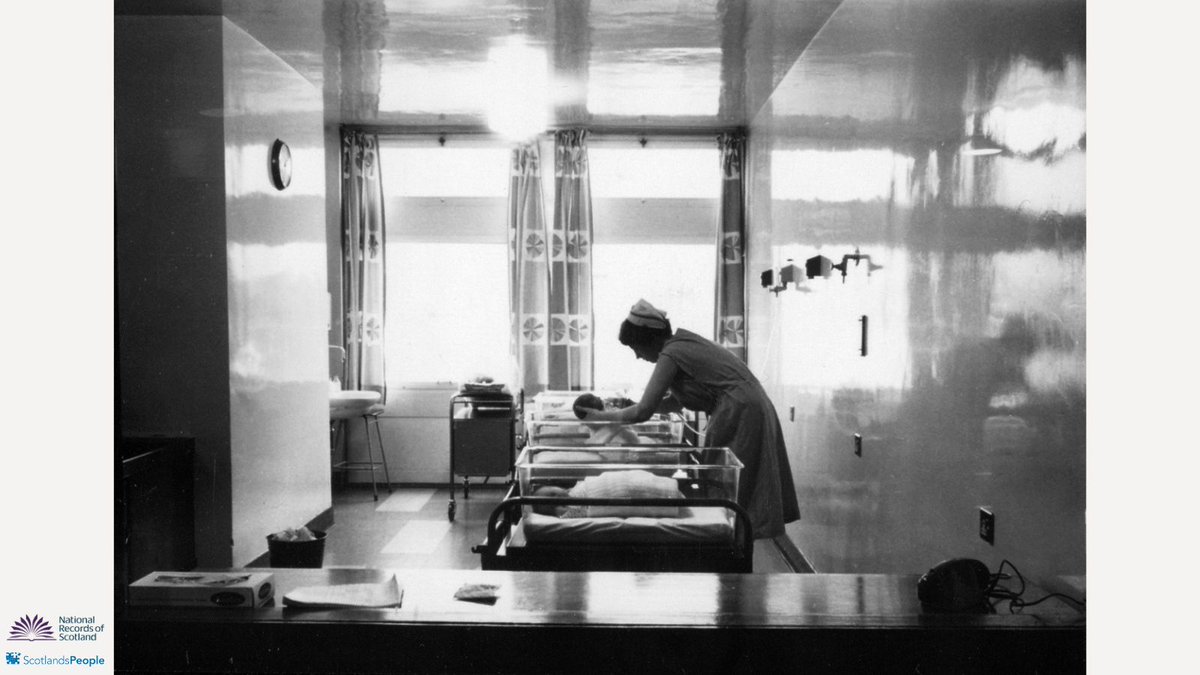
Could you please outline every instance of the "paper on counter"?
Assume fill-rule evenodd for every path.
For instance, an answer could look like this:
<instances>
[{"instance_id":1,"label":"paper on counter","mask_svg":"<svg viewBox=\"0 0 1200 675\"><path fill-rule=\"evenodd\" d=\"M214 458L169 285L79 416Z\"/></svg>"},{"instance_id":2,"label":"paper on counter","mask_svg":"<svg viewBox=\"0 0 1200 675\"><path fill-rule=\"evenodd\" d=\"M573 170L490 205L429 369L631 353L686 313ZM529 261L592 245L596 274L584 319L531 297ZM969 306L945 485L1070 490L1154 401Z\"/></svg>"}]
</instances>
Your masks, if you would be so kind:
<instances>
[{"instance_id":1,"label":"paper on counter","mask_svg":"<svg viewBox=\"0 0 1200 675\"><path fill-rule=\"evenodd\" d=\"M461 586L454 595L455 599L486 604L491 604L495 603L499 595L499 585L474 583L466 583Z\"/></svg>"},{"instance_id":2,"label":"paper on counter","mask_svg":"<svg viewBox=\"0 0 1200 675\"><path fill-rule=\"evenodd\" d=\"M377 608L400 607L403 595L403 590L394 574L388 579L382 582L299 587L284 595L283 604L290 607L309 608Z\"/></svg>"}]
</instances>

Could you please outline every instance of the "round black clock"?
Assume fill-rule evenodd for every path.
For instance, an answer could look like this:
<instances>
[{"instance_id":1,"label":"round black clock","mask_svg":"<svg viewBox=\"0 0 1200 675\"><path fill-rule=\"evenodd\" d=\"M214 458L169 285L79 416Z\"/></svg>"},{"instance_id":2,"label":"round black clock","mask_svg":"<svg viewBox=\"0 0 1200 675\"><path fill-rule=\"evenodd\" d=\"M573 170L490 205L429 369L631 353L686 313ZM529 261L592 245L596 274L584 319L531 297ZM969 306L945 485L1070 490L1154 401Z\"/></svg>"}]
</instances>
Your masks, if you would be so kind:
<instances>
[{"instance_id":1,"label":"round black clock","mask_svg":"<svg viewBox=\"0 0 1200 675\"><path fill-rule=\"evenodd\" d=\"M289 147L282 140L276 139L270 149L270 174L272 183L278 190L282 190L290 184L292 173L292 161Z\"/></svg>"}]
</instances>

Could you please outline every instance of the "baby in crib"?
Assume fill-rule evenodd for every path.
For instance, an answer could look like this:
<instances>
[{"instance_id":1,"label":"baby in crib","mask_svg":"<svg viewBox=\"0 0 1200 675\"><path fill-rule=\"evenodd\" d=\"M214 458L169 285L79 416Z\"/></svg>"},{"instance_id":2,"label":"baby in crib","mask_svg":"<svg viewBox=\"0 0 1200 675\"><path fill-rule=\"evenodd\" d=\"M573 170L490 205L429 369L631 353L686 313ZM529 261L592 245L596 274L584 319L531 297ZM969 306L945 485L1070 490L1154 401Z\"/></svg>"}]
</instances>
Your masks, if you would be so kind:
<instances>
[{"instance_id":1,"label":"baby in crib","mask_svg":"<svg viewBox=\"0 0 1200 675\"><path fill-rule=\"evenodd\" d=\"M638 435L632 430L620 424L608 423L584 425L592 432L585 442L586 445L636 445L640 443ZM583 409L605 410L619 409L633 405L633 400L617 397L602 399L591 392L580 396L575 400L572 407L576 417L583 418Z\"/></svg>"},{"instance_id":2,"label":"baby in crib","mask_svg":"<svg viewBox=\"0 0 1200 675\"><path fill-rule=\"evenodd\" d=\"M575 505L537 504L532 507L535 513L563 518L570 518L585 517L587 509L585 506ZM532 496L543 497L553 497L557 498L573 496L569 490L555 486L542 486L533 491Z\"/></svg>"},{"instance_id":3,"label":"baby in crib","mask_svg":"<svg viewBox=\"0 0 1200 675\"><path fill-rule=\"evenodd\" d=\"M650 498L673 499L684 499L676 480L638 469L611 471L584 478L569 489L553 486L545 486L534 489L532 496L619 499ZM640 516L645 517L679 517L681 508L673 506L603 506L540 504L533 507L535 513L563 518Z\"/></svg>"}]
</instances>

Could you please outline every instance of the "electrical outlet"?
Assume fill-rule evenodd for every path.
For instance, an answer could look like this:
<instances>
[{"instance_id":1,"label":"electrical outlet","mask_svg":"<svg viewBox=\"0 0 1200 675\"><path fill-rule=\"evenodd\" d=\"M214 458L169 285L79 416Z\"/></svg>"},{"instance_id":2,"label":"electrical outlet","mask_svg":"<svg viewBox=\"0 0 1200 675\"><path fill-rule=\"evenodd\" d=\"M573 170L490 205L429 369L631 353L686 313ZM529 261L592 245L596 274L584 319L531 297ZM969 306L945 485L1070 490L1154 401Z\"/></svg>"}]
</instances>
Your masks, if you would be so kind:
<instances>
[{"instance_id":1,"label":"electrical outlet","mask_svg":"<svg viewBox=\"0 0 1200 675\"><path fill-rule=\"evenodd\" d=\"M995 528L995 518L990 508L980 506L979 511L979 537L989 544L994 546Z\"/></svg>"}]
</instances>

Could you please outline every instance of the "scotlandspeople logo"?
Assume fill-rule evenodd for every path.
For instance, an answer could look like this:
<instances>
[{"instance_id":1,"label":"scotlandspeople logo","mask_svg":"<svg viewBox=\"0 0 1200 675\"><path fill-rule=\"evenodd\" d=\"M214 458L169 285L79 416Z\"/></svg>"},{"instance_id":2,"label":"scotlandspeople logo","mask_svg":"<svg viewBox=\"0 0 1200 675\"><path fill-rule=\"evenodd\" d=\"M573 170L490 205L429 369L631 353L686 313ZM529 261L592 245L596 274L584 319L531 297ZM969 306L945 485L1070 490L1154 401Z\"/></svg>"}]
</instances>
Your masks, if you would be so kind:
<instances>
[{"instance_id":1,"label":"scotlandspeople logo","mask_svg":"<svg viewBox=\"0 0 1200 675\"><path fill-rule=\"evenodd\" d=\"M106 661L103 656L67 655L30 655L15 651L5 651L5 664L12 666L78 666L83 667L104 666ZM55 629L50 622L38 615L20 617L12 624L8 640L28 642L55 641ZM72 616L59 616L58 636L59 640L88 640L95 641L104 628L104 624L96 624L94 616Z\"/></svg>"},{"instance_id":2,"label":"scotlandspeople logo","mask_svg":"<svg viewBox=\"0 0 1200 675\"><path fill-rule=\"evenodd\" d=\"M52 625L45 619L36 614L32 617L27 615L16 620L11 627L8 639L10 641L55 641Z\"/></svg>"}]
</instances>

